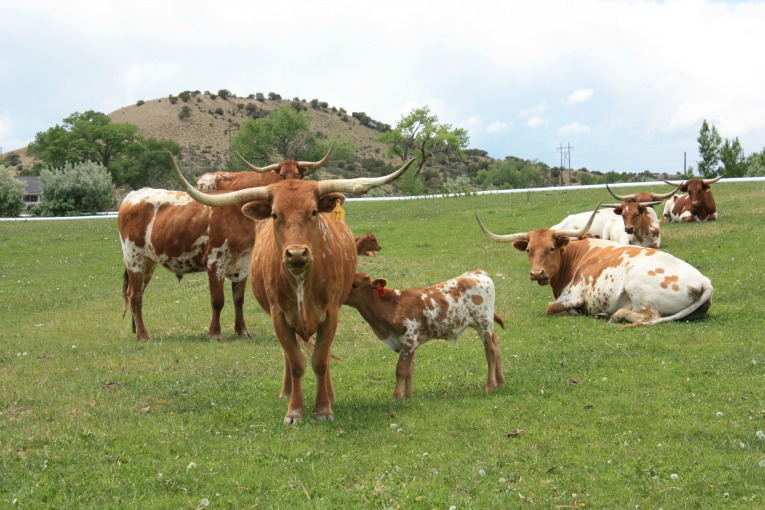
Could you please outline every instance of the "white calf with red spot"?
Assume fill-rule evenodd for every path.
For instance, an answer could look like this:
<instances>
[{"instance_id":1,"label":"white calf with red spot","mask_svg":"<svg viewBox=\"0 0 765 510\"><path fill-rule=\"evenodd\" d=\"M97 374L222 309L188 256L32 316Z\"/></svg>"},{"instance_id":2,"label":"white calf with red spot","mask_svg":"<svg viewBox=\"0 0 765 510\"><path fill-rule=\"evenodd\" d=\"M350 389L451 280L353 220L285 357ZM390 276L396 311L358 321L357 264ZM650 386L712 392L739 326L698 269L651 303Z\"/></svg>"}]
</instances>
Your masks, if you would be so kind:
<instances>
[{"instance_id":1,"label":"white calf with red spot","mask_svg":"<svg viewBox=\"0 0 765 510\"><path fill-rule=\"evenodd\" d=\"M491 392L499 385L504 383L504 377L499 344L493 326L494 321L504 327L502 320L494 311L495 293L494 283L484 271L478 270L468 272L442 283L426 288L407 290L388 289L386 279L372 279L365 273L356 273L351 291L344 304L355 308L369 324L377 337L400 354L396 369L396 385L393 398L411 397L415 352L418 347L432 339L456 340L466 328L470 327L476 330L483 341L488 367L486 391Z\"/></svg>"}]
</instances>

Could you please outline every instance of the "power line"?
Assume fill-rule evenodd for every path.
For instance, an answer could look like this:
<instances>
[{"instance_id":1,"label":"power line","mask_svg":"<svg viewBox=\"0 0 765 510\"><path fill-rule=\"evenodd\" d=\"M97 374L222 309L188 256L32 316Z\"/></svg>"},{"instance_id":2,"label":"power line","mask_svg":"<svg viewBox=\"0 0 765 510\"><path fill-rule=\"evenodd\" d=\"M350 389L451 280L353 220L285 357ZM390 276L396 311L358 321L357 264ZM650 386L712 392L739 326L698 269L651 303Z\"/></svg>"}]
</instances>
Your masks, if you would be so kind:
<instances>
[{"instance_id":1,"label":"power line","mask_svg":"<svg viewBox=\"0 0 765 510\"><path fill-rule=\"evenodd\" d=\"M559 148L557 149L560 153L561 157L561 162L560 166L561 170L561 185L562 183L562 172L564 168L568 168L568 178L569 186L571 183L571 167L570 156L572 147L570 146L570 142L568 142L566 148L561 143Z\"/></svg>"}]
</instances>

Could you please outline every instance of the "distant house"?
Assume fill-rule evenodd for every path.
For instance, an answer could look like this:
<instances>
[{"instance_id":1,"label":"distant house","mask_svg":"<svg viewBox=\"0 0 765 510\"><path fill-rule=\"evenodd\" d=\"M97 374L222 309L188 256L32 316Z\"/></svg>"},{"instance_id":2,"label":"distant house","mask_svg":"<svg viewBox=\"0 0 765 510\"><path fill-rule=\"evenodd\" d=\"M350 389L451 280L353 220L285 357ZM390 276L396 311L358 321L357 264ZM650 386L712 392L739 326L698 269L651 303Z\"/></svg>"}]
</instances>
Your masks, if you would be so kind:
<instances>
[{"instance_id":1,"label":"distant house","mask_svg":"<svg viewBox=\"0 0 765 510\"><path fill-rule=\"evenodd\" d=\"M39 176L16 176L17 179L25 183L25 189L23 197L24 207L27 208L41 203L43 199L43 192L40 183Z\"/></svg>"}]
</instances>

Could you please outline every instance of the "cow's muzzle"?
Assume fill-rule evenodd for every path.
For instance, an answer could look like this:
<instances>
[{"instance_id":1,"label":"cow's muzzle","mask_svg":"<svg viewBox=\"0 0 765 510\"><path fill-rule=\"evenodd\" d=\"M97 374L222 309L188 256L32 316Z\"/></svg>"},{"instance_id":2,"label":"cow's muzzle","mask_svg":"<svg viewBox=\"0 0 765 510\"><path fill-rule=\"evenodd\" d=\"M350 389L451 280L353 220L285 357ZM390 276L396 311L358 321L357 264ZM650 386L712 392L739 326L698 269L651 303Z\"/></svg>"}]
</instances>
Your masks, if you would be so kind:
<instances>
[{"instance_id":1,"label":"cow's muzzle","mask_svg":"<svg viewBox=\"0 0 765 510\"><path fill-rule=\"evenodd\" d=\"M286 265L293 269L302 269L312 262L312 255L310 249L305 246L288 246L283 253L283 260Z\"/></svg>"},{"instance_id":2,"label":"cow's muzzle","mask_svg":"<svg viewBox=\"0 0 765 510\"><path fill-rule=\"evenodd\" d=\"M540 285L545 285L549 284L550 278L543 269L532 269L530 272L530 280L535 281Z\"/></svg>"}]
</instances>

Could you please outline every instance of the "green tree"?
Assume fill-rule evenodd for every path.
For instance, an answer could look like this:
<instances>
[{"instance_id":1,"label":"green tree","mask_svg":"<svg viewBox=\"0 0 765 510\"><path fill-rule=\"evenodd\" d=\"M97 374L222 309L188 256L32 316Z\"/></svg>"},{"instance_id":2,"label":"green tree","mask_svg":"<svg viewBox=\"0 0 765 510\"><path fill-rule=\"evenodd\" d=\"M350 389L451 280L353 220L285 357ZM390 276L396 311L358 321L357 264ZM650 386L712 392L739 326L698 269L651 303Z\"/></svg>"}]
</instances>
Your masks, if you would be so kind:
<instances>
[{"instance_id":1,"label":"green tree","mask_svg":"<svg viewBox=\"0 0 765 510\"><path fill-rule=\"evenodd\" d=\"M178 182L173 173L168 152L177 157L181 153L180 145L172 140L162 140L149 138L140 143L133 144L128 150L125 157L114 163L109 170L115 183L126 184L135 189L148 186L157 188L178 189Z\"/></svg>"},{"instance_id":2,"label":"green tree","mask_svg":"<svg viewBox=\"0 0 765 510\"><path fill-rule=\"evenodd\" d=\"M82 161L90 161L108 168L114 158L123 153L133 143L140 139L137 126L127 123L114 123L107 115L91 110L81 114L77 112L65 119L62 127L57 125L45 132L37 133L35 140L29 147L28 153L39 158L49 166L60 167L67 163L76 163Z\"/></svg>"},{"instance_id":3,"label":"green tree","mask_svg":"<svg viewBox=\"0 0 765 510\"><path fill-rule=\"evenodd\" d=\"M742 177L746 172L746 161L743 149L738 138L731 140L726 138L720 149L720 161L723 167L722 172L728 177Z\"/></svg>"},{"instance_id":4,"label":"green tree","mask_svg":"<svg viewBox=\"0 0 765 510\"><path fill-rule=\"evenodd\" d=\"M44 216L68 216L105 211L114 204L113 187L111 177L107 169L98 163L88 162L73 164L68 164L60 168L47 167L41 171L40 180L45 199L38 208L37 213Z\"/></svg>"},{"instance_id":5,"label":"green tree","mask_svg":"<svg viewBox=\"0 0 765 510\"><path fill-rule=\"evenodd\" d=\"M255 165L264 165L285 159L305 159L314 150L315 138L309 130L310 116L305 112L299 112L287 105L282 105L277 108L269 115L255 119L247 119L232 140L232 147Z\"/></svg>"},{"instance_id":6,"label":"green tree","mask_svg":"<svg viewBox=\"0 0 765 510\"><path fill-rule=\"evenodd\" d=\"M762 151L753 153L749 155L746 159L746 176L765 176L765 147Z\"/></svg>"},{"instance_id":7,"label":"green tree","mask_svg":"<svg viewBox=\"0 0 765 510\"><path fill-rule=\"evenodd\" d=\"M23 198L25 187L24 183L16 178L12 170L4 165L0 165L0 216L5 217L15 217L19 215L22 210L24 205Z\"/></svg>"},{"instance_id":8,"label":"green tree","mask_svg":"<svg viewBox=\"0 0 765 510\"><path fill-rule=\"evenodd\" d=\"M720 155L722 140L716 128L709 125L706 119L705 119L700 130L700 134L697 140L699 144L699 153L702 159L698 163L698 168L699 172L703 178L710 178L718 175L718 167L720 160Z\"/></svg>"},{"instance_id":9,"label":"green tree","mask_svg":"<svg viewBox=\"0 0 765 510\"><path fill-rule=\"evenodd\" d=\"M411 172L415 178L420 176L427 166L434 176L442 173L436 165L444 166L454 159L464 161L463 151L469 142L469 137L466 130L439 123L437 115L431 113L429 108L426 106L414 109L407 115L402 117L396 126L380 135L379 140L388 145L390 155L399 158L403 163L413 157L417 158L415 171Z\"/></svg>"}]
</instances>

